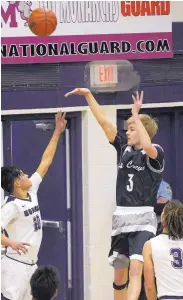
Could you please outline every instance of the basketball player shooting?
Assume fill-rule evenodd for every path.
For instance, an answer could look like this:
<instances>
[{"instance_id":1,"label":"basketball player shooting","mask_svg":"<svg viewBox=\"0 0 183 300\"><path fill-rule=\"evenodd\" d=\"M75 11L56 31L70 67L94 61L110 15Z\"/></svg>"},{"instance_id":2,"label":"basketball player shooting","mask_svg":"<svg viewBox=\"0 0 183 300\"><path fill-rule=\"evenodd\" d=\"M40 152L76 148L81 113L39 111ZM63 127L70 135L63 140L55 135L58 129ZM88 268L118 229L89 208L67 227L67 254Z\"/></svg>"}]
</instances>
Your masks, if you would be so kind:
<instances>
[{"instance_id":1,"label":"basketball player shooting","mask_svg":"<svg viewBox=\"0 0 183 300\"><path fill-rule=\"evenodd\" d=\"M109 262L114 268L114 281L113 285L114 291L114 300L119 300L123 299L134 300L138 299L141 288L141 280L143 265L143 260L142 251L145 242L155 236L157 228L156 216L154 212L154 206L156 202L157 192L162 178L161 174L164 167L164 153L162 148L158 145L152 144L151 139L156 133L158 128L156 122L149 115L139 114L143 99L143 91L141 94L137 93L135 97L133 95L132 116L127 120L128 129L126 135L121 134L117 129L106 117L102 109L88 89L84 88L80 88L67 93L66 97L73 94L84 96L93 114L103 130L109 141L114 147L119 155L120 159L118 170L116 190L116 202L117 206L113 216L112 240L111 247L109 254ZM128 269L130 263L129 278L128 275Z\"/></svg>"},{"instance_id":2,"label":"basketball player shooting","mask_svg":"<svg viewBox=\"0 0 183 300\"><path fill-rule=\"evenodd\" d=\"M144 269L145 285L146 295L148 300L156 300L158 295L158 299L168 299L166 300L175 299L183 299L183 229L183 204L180 202L175 200L166 204L166 205L161 216L161 221L163 229L163 233L158 236L153 238L145 243L143 251L144 263ZM157 285L157 291L155 290ZM155 277L156 279L156 285L155 282Z\"/></svg>"},{"instance_id":3,"label":"basketball player shooting","mask_svg":"<svg viewBox=\"0 0 183 300\"><path fill-rule=\"evenodd\" d=\"M15 166L5 167L1 167L1 187L10 194L5 200L1 213L1 221L2 231L5 229L9 237L2 234L1 238L1 242L3 246L7 247L6 255L3 258L1 264L1 274L2 278L1 287L1 291L5 299L14 300L30 300L32 299L30 291L30 279L37 267L37 257L42 239L42 230L41 217L39 209L37 194L38 189L41 182L51 164L55 154L60 136L65 130L67 121L65 119L65 115L60 112L56 114L55 129L52 137L43 155L39 166L35 173L30 178L19 168Z\"/></svg>"}]
</instances>

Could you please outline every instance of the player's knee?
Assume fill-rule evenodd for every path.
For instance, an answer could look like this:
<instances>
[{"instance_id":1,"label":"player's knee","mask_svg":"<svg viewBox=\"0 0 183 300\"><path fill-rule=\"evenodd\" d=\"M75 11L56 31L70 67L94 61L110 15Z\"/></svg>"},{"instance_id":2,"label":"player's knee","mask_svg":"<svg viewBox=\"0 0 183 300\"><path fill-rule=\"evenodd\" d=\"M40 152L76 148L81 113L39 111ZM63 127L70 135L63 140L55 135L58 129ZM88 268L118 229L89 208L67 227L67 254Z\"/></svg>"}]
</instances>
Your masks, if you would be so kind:
<instances>
[{"instance_id":1,"label":"player's knee","mask_svg":"<svg viewBox=\"0 0 183 300\"><path fill-rule=\"evenodd\" d=\"M132 261L130 265L129 276L131 277L135 277L142 276L143 263L140 261Z\"/></svg>"},{"instance_id":2,"label":"player's knee","mask_svg":"<svg viewBox=\"0 0 183 300\"><path fill-rule=\"evenodd\" d=\"M122 286L122 285L126 284L126 283L128 280L128 271L125 267L125 269L115 269L114 276L114 285L118 286Z\"/></svg>"},{"instance_id":3,"label":"player's knee","mask_svg":"<svg viewBox=\"0 0 183 300\"><path fill-rule=\"evenodd\" d=\"M115 274L114 278L113 287L114 289L119 291L124 289L127 288L128 284L128 269L115 269Z\"/></svg>"}]
</instances>

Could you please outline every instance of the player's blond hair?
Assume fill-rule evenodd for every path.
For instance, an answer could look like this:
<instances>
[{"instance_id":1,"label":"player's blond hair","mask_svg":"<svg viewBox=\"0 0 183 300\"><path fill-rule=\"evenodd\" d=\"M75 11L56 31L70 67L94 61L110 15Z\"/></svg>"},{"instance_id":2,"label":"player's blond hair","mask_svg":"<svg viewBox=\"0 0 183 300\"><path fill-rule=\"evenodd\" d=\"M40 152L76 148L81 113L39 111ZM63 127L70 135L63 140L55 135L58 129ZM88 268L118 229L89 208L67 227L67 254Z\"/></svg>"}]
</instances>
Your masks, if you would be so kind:
<instances>
[{"instance_id":1,"label":"player's blond hair","mask_svg":"<svg viewBox=\"0 0 183 300\"><path fill-rule=\"evenodd\" d=\"M139 114L139 117L148 134L151 139L156 135L158 129L158 125L156 120L149 115L145 114ZM132 123L134 123L133 117L131 117L127 120L127 124L128 126Z\"/></svg>"}]
</instances>

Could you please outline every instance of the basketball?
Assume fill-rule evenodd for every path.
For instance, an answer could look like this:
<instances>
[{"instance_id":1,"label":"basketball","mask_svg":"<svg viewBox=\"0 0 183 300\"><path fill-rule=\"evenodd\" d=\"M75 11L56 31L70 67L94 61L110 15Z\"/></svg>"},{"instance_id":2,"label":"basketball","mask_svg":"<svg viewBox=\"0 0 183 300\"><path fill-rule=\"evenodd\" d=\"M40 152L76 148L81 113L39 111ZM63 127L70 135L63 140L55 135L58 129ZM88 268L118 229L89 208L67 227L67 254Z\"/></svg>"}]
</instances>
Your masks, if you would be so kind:
<instances>
[{"instance_id":1,"label":"basketball","mask_svg":"<svg viewBox=\"0 0 183 300\"><path fill-rule=\"evenodd\" d=\"M28 22L29 27L33 34L34 34L38 36L47 36L52 34L56 28L57 24L57 19L55 13L54 14L51 10L42 8L38 8L38 9L33 10L29 17Z\"/></svg>"}]
</instances>

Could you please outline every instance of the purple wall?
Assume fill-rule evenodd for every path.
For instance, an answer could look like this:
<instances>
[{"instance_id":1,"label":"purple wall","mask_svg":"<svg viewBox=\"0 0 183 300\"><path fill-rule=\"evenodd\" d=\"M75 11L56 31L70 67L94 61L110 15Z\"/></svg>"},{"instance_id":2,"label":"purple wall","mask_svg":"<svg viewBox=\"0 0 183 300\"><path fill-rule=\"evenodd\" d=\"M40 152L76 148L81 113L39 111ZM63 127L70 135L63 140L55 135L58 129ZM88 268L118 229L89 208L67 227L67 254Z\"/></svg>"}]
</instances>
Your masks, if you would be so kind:
<instances>
[{"instance_id":1,"label":"purple wall","mask_svg":"<svg viewBox=\"0 0 183 300\"><path fill-rule=\"evenodd\" d=\"M84 87L84 73L85 63L66 63L60 65L60 87L51 89L48 88L44 89L25 89L21 88L7 89L2 91L2 109L5 110L11 109L42 108L65 107L87 105L82 97L76 97L64 98L64 94L75 87ZM142 84L145 94L145 103L168 102L175 102L183 100L183 80L181 77L179 83L173 83L170 82L156 85L156 83L146 84ZM131 92L123 93L119 92L114 94L97 95L97 98L100 104L131 104ZM183 22L173 24L173 39L174 53L183 56L183 41L182 37L183 27ZM141 74L149 66L141 65L139 63L138 70Z\"/></svg>"}]
</instances>

